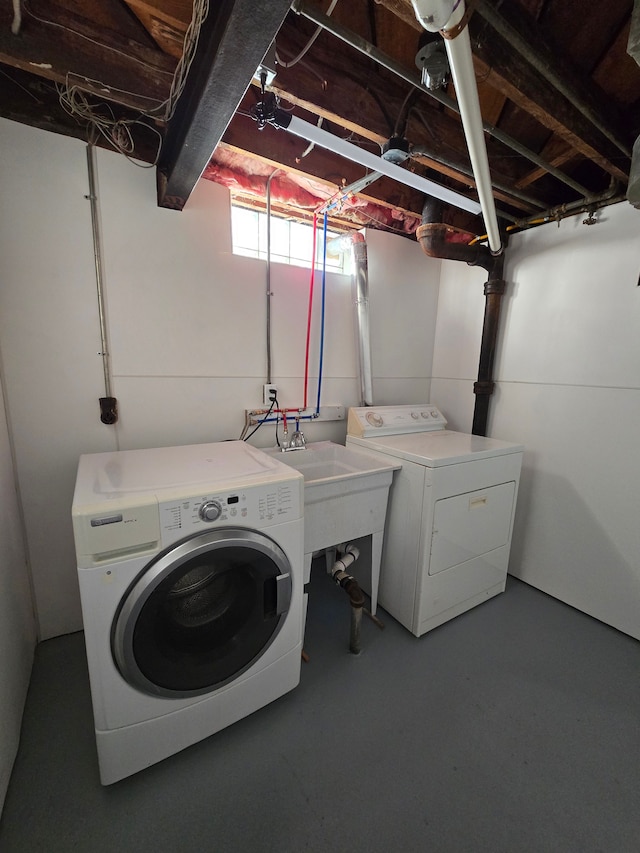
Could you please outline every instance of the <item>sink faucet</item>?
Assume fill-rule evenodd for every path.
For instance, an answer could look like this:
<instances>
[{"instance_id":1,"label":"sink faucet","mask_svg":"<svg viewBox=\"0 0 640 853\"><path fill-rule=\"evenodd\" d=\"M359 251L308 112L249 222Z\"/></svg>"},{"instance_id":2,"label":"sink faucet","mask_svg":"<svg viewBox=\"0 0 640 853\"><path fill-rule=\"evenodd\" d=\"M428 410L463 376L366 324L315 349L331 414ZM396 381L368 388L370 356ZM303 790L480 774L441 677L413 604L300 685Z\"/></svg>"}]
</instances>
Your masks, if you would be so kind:
<instances>
[{"instance_id":1,"label":"sink faucet","mask_svg":"<svg viewBox=\"0 0 640 853\"><path fill-rule=\"evenodd\" d=\"M300 450L304 450L306 447L306 441L304 436L299 427L299 419L297 416L295 420L296 421L295 430L292 435L288 447L282 449L287 451Z\"/></svg>"}]
</instances>

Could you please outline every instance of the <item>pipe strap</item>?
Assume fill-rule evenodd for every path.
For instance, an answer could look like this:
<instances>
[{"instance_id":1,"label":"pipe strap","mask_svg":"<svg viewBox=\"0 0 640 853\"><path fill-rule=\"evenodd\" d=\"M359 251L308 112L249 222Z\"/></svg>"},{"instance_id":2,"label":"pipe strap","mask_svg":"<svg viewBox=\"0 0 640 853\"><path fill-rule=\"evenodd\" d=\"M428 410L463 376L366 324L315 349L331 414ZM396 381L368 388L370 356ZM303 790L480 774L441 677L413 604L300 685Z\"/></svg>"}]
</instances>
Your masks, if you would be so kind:
<instances>
[{"instance_id":1,"label":"pipe strap","mask_svg":"<svg viewBox=\"0 0 640 853\"><path fill-rule=\"evenodd\" d=\"M443 29L439 30L439 34L445 39L452 40L459 36L460 34L468 24L477 4L477 0L467 0L464 14L460 21L449 30Z\"/></svg>"},{"instance_id":2,"label":"pipe strap","mask_svg":"<svg viewBox=\"0 0 640 853\"><path fill-rule=\"evenodd\" d=\"M488 380L483 381L476 381L473 388L474 394L477 395L489 396L493 393L495 385L494 381Z\"/></svg>"},{"instance_id":3,"label":"pipe strap","mask_svg":"<svg viewBox=\"0 0 640 853\"><path fill-rule=\"evenodd\" d=\"M485 284L484 288L484 292L485 296L492 294L504 295L507 283L504 279L489 279Z\"/></svg>"}]
</instances>

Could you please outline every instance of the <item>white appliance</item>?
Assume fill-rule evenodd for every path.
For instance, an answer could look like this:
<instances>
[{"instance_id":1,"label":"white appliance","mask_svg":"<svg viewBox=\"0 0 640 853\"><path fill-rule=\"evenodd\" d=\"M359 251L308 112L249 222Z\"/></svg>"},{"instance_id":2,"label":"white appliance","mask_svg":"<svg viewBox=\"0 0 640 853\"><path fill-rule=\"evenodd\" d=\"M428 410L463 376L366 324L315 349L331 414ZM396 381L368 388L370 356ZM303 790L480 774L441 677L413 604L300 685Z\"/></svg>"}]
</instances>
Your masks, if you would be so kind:
<instances>
[{"instance_id":1,"label":"white appliance","mask_svg":"<svg viewBox=\"0 0 640 853\"><path fill-rule=\"evenodd\" d=\"M401 463L402 469L396 473L390 492L380 578L379 603L414 635L419 636L504 590L506 578L523 453L522 445L447 430L445 417L431 404L408 405L349 409L346 445L359 446Z\"/></svg>"},{"instance_id":2,"label":"white appliance","mask_svg":"<svg viewBox=\"0 0 640 853\"><path fill-rule=\"evenodd\" d=\"M72 514L101 781L105 786L132 774L216 732L283 695L299 683L306 597L303 590L304 496L302 474L239 440L212 444L92 454L80 457Z\"/></svg>"}]
</instances>

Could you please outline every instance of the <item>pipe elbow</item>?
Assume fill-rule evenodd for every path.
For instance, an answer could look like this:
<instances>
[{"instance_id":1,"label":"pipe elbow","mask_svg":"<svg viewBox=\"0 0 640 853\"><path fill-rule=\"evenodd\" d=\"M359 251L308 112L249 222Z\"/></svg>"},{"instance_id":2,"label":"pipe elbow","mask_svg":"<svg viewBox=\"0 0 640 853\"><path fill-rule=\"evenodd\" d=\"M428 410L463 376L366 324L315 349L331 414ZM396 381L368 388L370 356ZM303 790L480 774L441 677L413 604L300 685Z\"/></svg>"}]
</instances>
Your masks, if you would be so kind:
<instances>
[{"instance_id":1,"label":"pipe elbow","mask_svg":"<svg viewBox=\"0 0 640 853\"><path fill-rule=\"evenodd\" d=\"M489 250L483 245L472 246L456 243L448 243L446 239L447 233L447 225L442 222L443 203L439 200L428 196L425 202L422 213L422 223L416 231L416 237L424 253L429 257L443 259L462 261L473 266L480 266L488 271L493 267L494 259Z\"/></svg>"},{"instance_id":2,"label":"pipe elbow","mask_svg":"<svg viewBox=\"0 0 640 853\"><path fill-rule=\"evenodd\" d=\"M448 243L446 239L447 231L446 224L439 222L430 222L420 225L416 232L417 239L424 253L429 257L442 259L462 261L473 266L480 266L488 271L493 263L493 259L486 247L479 245L473 246L457 243Z\"/></svg>"}]
</instances>

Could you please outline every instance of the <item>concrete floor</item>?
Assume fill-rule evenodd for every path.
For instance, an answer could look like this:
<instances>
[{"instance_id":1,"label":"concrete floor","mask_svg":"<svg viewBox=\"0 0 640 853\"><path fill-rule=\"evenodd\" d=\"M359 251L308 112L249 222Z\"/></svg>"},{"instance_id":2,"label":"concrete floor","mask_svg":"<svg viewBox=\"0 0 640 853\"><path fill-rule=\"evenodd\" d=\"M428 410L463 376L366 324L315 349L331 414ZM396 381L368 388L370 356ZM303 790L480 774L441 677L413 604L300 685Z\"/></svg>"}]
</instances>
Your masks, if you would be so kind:
<instances>
[{"instance_id":1,"label":"concrete floor","mask_svg":"<svg viewBox=\"0 0 640 853\"><path fill-rule=\"evenodd\" d=\"M511 578L504 593L417 640L381 610L385 631L363 621L363 652L358 658L348 653L349 609L346 597L314 566L305 647L310 656L298 688L252 716L165 761L106 789L99 785L83 636L77 634L50 640L38 646L19 752L0 824L1 853L104 853L201 851L207 853L280 853L361 851L535 853L539 851L635 853L640 849L640 643Z\"/></svg>"}]
</instances>

